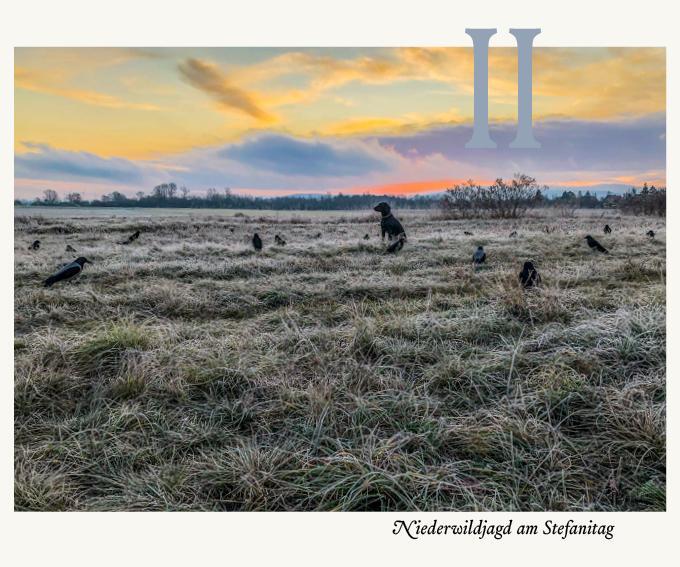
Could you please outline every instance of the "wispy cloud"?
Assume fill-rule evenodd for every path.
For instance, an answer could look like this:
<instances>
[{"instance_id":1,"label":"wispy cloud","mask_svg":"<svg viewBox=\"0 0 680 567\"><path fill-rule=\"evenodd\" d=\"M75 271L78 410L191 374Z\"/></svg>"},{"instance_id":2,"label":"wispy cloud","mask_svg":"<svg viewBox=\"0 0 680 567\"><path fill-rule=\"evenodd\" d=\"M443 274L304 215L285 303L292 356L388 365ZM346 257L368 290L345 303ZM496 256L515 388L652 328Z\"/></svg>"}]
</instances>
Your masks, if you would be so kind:
<instances>
[{"instance_id":1,"label":"wispy cloud","mask_svg":"<svg viewBox=\"0 0 680 567\"><path fill-rule=\"evenodd\" d=\"M244 113L261 122L271 123L277 120L274 116L261 107L254 95L232 84L216 65L197 59L190 58L178 65L178 69L183 79L196 88L202 91L215 100L221 109L230 110L236 110Z\"/></svg>"},{"instance_id":2,"label":"wispy cloud","mask_svg":"<svg viewBox=\"0 0 680 567\"><path fill-rule=\"evenodd\" d=\"M146 103L138 103L124 100L118 97L96 91L79 89L61 85L50 77L20 68L15 68L15 88L19 88L58 96L77 101L85 104L115 109L130 109L148 111L155 111L160 110L158 106Z\"/></svg>"}]
</instances>

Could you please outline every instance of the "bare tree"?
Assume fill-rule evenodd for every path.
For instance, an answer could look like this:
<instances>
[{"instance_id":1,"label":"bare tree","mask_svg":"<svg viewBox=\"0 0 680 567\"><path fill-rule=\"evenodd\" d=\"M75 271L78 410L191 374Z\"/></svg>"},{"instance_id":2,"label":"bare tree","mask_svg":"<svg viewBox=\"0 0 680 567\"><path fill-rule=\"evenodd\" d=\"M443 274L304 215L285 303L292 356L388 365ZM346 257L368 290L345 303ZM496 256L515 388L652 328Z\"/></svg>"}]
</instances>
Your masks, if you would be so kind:
<instances>
[{"instance_id":1,"label":"bare tree","mask_svg":"<svg viewBox=\"0 0 680 567\"><path fill-rule=\"evenodd\" d=\"M180 192L182 196L183 199L187 199L190 191L186 186L181 186L180 188Z\"/></svg>"},{"instance_id":2,"label":"bare tree","mask_svg":"<svg viewBox=\"0 0 680 567\"><path fill-rule=\"evenodd\" d=\"M484 187L475 183L471 180L462 185L457 185L448 190L442 202L442 208L449 212L462 217L485 216L496 218L517 218L523 216L528 208L540 204L542 197L541 188L531 176L517 173L509 184L501 178L496 179L494 184Z\"/></svg>"},{"instance_id":3,"label":"bare tree","mask_svg":"<svg viewBox=\"0 0 680 567\"><path fill-rule=\"evenodd\" d=\"M138 200L142 200L144 198L145 194L143 191L139 191L135 193L135 197L136 196Z\"/></svg>"},{"instance_id":4,"label":"bare tree","mask_svg":"<svg viewBox=\"0 0 680 567\"><path fill-rule=\"evenodd\" d=\"M43 191L44 197L44 202L48 204L54 204L58 202L59 200L59 196L57 192L51 189L47 189Z\"/></svg>"},{"instance_id":5,"label":"bare tree","mask_svg":"<svg viewBox=\"0 0 680 567\"><path fill-rule=\"evenodd\" d=\"M76 204L80 204L82 201L82 197L81 193L75 192L70 192L72 193L68 193L66 198L69 203Z\"/></svg>"}]
</instances>

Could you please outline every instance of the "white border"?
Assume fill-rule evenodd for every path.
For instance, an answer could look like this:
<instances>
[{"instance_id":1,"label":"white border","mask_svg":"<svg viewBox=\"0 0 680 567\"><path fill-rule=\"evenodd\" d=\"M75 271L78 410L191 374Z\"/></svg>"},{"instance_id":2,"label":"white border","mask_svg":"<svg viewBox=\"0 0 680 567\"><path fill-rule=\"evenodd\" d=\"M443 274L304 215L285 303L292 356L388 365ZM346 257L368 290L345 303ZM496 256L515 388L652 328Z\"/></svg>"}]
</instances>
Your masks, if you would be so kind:
<instances>
[{"instance_id":1,"label":"white border","mask_svg":"<svg viewBox=\"0 0 680 567\"><path fill-rule=\"evenodd\" d=\"M0 556L9 565L104 565L253 564L340 565L357 564L422 565L438 558L447 564L571 565L576 561L625 565L647 563L670 564L675 543L674 528L678 524L677 463L676 374L678 357L670 356L668 364L668 513L557 514L483 514L495 523L511 517L517 522L541 523L547 518L605 521L617 524L614 540L572 537L565 541L550 538L486 540L457 537L431 537L416 541L391 535L392 520L410 518L461 521L473 514L435 513L409 514L346 513L342 514L263 513L83 514L13 513L13 432L12 413L13 323L13 281L8 273L1 281L3 311L0 351L4 371L3 396L2 540ZM312 45L336 46L471 45L465 27L496 27L499 31L491 45L515 45L505 30L511 27L541 27L536 46L665 46L667 50L667 156L678 156L676 102L678 94L678 11L675 3L653 0L637 3L583 1L539 2L489 0L462 5L454 0L335 0L224 1L118 0L106 3L85 0L27 1L3 4L0 26L0 122L2 126L0 172L3 187L0 232L3 264L10 265L13 252L13 102L13 48L17 46L196 46L289 46ZM669 290L674 290L677 228L670 222L667 229ZM677 217L678 202L672 189L668 195L669 218ZM668 353L674 353L680 333L668 328ZM677 301L668 294L668 319L678 311ZM667 164L667 184L671 187L676 176L673 162Z\"/></svg>"}]
</instances>

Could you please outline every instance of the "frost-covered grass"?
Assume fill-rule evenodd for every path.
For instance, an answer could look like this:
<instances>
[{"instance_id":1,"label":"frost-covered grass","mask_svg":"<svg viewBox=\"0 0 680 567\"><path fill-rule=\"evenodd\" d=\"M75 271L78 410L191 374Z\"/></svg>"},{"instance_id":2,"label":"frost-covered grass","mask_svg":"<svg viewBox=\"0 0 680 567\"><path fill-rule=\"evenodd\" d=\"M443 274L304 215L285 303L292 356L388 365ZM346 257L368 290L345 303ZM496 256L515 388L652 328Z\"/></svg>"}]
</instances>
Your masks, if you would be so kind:
<instances>
[{"instance_id":1,"label":"frost-covered grass","mask_svg":"<svg viewBox=\"0 0 680 567\"><path fill-rule=\"evenodd\" d=\"M383 256L376 217L368 213L225 215L70 217L63 215L15 217L15 509L24 510L660 510L665 509L665 228L659 219L620 217L531 218L525 221L442 221L432 212L399 214L410 239L399 256ZM77 280L45 290L40 281L75 255L64 252L67 243L92 261ZM533 259L543 278L541 290L521 291L515 278L525 259ZM589 251L582 236L590 233L612 251L606 256ZM488 264L475 272L469 263L479 243L487 249ZM248 241L255 230L264 238L265 250L256 254ZM143 235L131 246L115 244L139 228ZM272 245L277 232L287 240L285 248ZM43 242L39 252L26 250L35 238ZM612 235L601 234L605 221L615 229ZM658 232L655 241L644 236L649 227Z\"/></svg>"}]
</instances>

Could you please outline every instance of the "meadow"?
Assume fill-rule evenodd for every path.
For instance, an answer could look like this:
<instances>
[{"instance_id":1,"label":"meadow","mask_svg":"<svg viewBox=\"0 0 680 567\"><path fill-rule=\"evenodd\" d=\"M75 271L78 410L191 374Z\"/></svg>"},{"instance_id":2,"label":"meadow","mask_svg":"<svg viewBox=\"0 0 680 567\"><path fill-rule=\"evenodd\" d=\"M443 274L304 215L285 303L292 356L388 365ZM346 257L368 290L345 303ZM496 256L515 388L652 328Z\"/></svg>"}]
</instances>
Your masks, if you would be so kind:
<instances>
[{"instance_id":1,"label":"meadow","mask_svg":"<svg viewBox=\"0 0 680 567\"><path fill-rule=\"evenodd\" d=\"M398 255L383 255L377 213L166 212L37 211L17 208L15 218L15 393L15 510L348 510L567 511L664 510L666 503L665 376L665 221L616 215L535 215L523 220L444 220L434 211L395 211L408 232L408 243ZM43 279L80 254L92 261L75 280L44 289ZM518 286L517 275L525 259L533 259L544 283L529 292ZM474 270L470 257L478 244L486 247L488 264ZM607 256L590 250L583 239L590 233L611 251ZM249 241L255 230L264 238L264 251L256 254ZM141 238L128 246L117 244L138 229ZM274 246L275 233L287 240L287 246ZM35 238L43 243L38 251L27 250ZM651 228L658 233L653 240L644 235ZM606 221L614 233L601 233Z\"/></svg>"}]
</instances>

